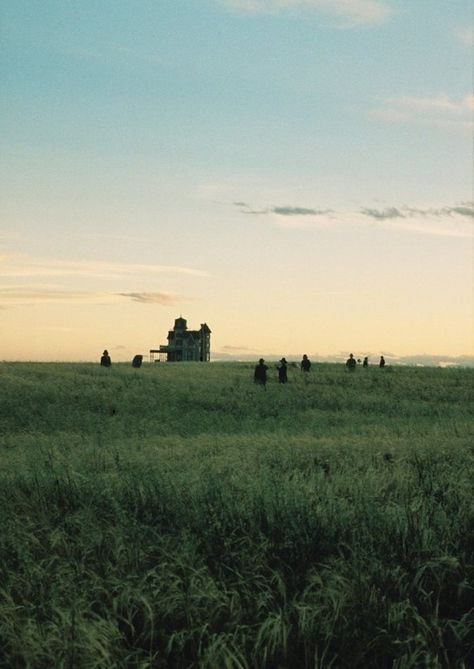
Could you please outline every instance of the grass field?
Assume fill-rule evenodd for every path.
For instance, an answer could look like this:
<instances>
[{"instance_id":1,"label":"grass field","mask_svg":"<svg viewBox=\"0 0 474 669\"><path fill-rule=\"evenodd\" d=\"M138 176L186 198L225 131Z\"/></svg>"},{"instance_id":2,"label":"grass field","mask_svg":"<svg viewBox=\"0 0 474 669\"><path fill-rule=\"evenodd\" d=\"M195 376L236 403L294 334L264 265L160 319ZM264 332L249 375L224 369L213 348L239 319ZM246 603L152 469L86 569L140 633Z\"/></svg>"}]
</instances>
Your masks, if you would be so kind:
<instances>
[{"instance_id":1,"label":"grass field","mask_svg":"<svg viewBox=\"0 0 474 669\"><path fill-rule=\"evenodd\" d=\"M1 399L0 429L0 668L169 669L201 668L216 669L474 668L474 370L398 367L359 369L347 374L343 365L314 365L309 380L291 368L287 386L278 385L274 369L266 391L252 383L253 365L238 363L147 365L138 370L122 364L106 369L90 364L41 364L1 363L0 368Z\"/></svg>"}]
</instances>

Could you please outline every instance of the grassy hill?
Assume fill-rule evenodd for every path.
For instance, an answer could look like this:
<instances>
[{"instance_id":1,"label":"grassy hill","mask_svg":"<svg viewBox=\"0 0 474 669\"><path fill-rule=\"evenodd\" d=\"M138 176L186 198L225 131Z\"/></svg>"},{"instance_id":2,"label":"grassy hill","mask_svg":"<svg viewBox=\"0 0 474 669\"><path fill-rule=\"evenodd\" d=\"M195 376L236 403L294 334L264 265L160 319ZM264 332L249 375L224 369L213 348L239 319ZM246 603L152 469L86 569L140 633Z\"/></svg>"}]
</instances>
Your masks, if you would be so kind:
<instances>
[{"instance_id":1,"label":"grassy hill","mask_svg":"<svg viewBox=\"0 0 474 669\"><path fill-rule=\"evenodd\" d=\"M314 365L309 378L290 368L288 385L279 385L273 368L266 391L253 385L253 365L236 363L146 365L137 371L126 364L106 369L90 364L36 364L4 363L0 365L1 408L0 417L0 667L41 669L62 668L244 669L474 667L474 471L473 370L397 367L360 369L348 374L342 365Z\"/></svg>"}]
</instances>

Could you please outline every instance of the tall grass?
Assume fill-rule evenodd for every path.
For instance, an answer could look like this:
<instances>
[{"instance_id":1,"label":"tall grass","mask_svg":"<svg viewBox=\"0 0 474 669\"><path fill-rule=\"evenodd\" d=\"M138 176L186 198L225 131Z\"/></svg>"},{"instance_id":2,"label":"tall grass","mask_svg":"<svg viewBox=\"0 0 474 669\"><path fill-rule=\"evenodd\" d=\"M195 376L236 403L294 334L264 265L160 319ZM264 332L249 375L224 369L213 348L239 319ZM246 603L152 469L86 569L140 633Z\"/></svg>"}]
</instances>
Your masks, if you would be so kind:
<instances>
[{"instance_id":1,"label":"tall grass","mask_svg":"<svg viewBox=\"0 0 474 669\"><path fill-rule=\"evenodd\" d=\"M248 668L286 669L448 667L474 667L474 506L471 493L474 470L472 370L402 368L370 369L347 374L338 365L318 365L308 380L293 369L287 387L276 384L276 371L266 391L253 385L250 364L151 365L135 371L127 366L0 364L2 395L0 455L0 667L19 668Z\"/></svg>"}]
</instances>

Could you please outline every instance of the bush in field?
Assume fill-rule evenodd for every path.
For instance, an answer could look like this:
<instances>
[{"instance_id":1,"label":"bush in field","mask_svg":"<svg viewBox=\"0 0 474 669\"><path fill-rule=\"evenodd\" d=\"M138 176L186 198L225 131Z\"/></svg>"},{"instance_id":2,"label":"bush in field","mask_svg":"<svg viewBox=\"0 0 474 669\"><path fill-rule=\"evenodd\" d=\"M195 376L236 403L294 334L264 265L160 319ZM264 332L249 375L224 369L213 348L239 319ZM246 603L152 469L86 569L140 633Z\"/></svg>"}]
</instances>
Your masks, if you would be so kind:
<instances>
[{"instance_id":1,"label":"bush in field","mask_svg":"<svg viewBox=\"0 0 474 669\"><path fill-rule=\"evenodd\" d=\"M117 365L109 370L92 365L0 365L2 387L0 587L0 667L161 668L231 668L474 667L474 549L472 371L404 368L359 370L351 376L337 365L318 365L308 381L294 369L284 388L272 377L266 391L253 385L251 365L150 365L139 370Z\"/></svg>"}]
</instances>

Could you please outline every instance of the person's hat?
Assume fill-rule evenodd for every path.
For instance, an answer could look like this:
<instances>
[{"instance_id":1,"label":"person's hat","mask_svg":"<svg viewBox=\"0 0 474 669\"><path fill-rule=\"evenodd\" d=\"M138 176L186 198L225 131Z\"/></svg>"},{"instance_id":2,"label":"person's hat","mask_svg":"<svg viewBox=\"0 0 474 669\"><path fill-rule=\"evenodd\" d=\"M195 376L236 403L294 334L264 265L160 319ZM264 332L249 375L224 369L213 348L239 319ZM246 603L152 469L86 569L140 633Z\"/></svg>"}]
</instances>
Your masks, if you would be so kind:
<instances>
[{"instance_id":1,"label":"person's hat","mask_svg":"<svg viewBox=\"0 0 474 669\"><path fill-rule=\"evenodd\" d=\"M262 358L260 358L259 361L260 365L262 363L264 363L264 359Z\"/></svg>"}]
</instances>

